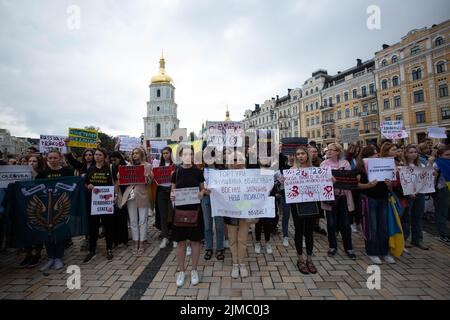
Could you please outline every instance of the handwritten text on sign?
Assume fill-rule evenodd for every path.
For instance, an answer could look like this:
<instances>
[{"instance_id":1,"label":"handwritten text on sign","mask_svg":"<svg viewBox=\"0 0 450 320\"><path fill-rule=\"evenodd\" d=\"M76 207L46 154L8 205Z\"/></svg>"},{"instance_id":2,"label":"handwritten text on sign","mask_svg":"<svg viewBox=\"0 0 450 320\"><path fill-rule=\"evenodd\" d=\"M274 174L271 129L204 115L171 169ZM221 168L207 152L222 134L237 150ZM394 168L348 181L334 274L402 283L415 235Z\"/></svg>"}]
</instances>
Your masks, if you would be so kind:
<instances>
[{"instance_id":1,"label":"handwritten text on sign","mask_svg":"<svg viewBox=\"0 0 450 320\"><path fill-rule=\"evenodd\" d=\"M136 184L146 184L145 171L144 165L126 166L121 165L120 167L119 165L119 184L121 185Z\"/></svg>"},{"instance_id":2,"label":"handwritten text on sign","mask_svg":"<svg viewBox=\"0 0 450 320\"><path fill-rule=\"evenodd\" d=\"M217 147L242 147L243 145L244 130L242 122L207 122L207 145Z\"/></svg>"},{"instance_id":3,"label":"handwritten text on sign","mask_svg":"<svg viewBox=\"0 0 450 320\"><path fill-rule=\"evenodd\" d=\"M367 167L368 177L369 181L373 181L375 180L379 181L389 180L393 181L396 180L396 171L395 162L394 158L369 158L364 160L364 162L367 163Z\"/></svg>"},{"instance_id":4,"label":"handwritten text on sign","mask_svg":"<svg viewBox=\"0 0 450 320\"><path fill-rule=\"evenodd\" d=\"M195 204L199 204L200 202L199 198L198 197L199 189L198 187L194 187L192 188L179 188L175 189L175 202L176 206L188 205Z\"/></svg>"},{"instance_id":5,"label":"handwritten text on sign","mask_svg":"<svg viewBox=\"0 0 450 320\"><path fill-rule=\"evenodd\" d=\"M129 152L133 151L132 150L141 146L141 139L137 137L121 136L119 136L119 150Z\"/></svg>"},{"instance_id":6,"label":"handwritten text on sign","mask_svg":"<svg viewBox=\"0 0 450 320\"><path fill-rule=\"evenodd\" d=\"M404 195L432 193L435 192L435 182L434 171L433 167L428 167L424 168L420 167L400 167L400 180L403 190Z\"/></svg>"},{"instance_id":7,"label":"handwritten text on sign","mask_svg":"<svg viewBox=\"0 0 450 320\"><path fill-rule=\"evenodd\" d=\"M91 215L105 215L114 213L114 186L101 186L95 187L92 191Z\"/></svg>"},{"instance_id":8,"label":"handwritten text on sign","mask_svg":"<svg viewBox=\"0 0 450 320\"><path fill-rule=\"evenodd\" d=\"M9 183L12 183L18 181L25 181L32 180L32 167L27 165L26 166L12 165L2 165L0 168L0 188L7 188Z\"/></svg>"},{"instance_id":9,"label":"handwritten text on sign","mask_svg":"<svg viewBox=\"0 0 450 320\"><path fill-rule=\"evenodd\" d=\"M40 135L39 150L42 153L46 154L50 151L55 149L61 152L62 153L67 153L67 149L65 140L68 138L64 136L46 135Z\"/></svg>"},{"instance_id":10,"label":"handwritten text on sign","mask_svg":"<svg viewBox=\"0 0 450 320\"><path fill-rule=\"evenodd\" d=\"M243 169L241 170L211 170L209 173L209 182L208 187L211 191L211 196L212 216L221 216L237 218L250 218L275 217L275 198L269 196L271 190L274 184L274 175L261 174L260 169Z\"/></svg>"},{"instance_id":11,"label":"handwritten text on sign","mask_svg":"<svg viewBox=\"0 0 450 320\"><path fill-rule=\"evenodd\" d=\"M286 203L298 203L320 201L329 201L334 200L334 191L332 179L331 169L328 167L321 168L311 167L309 168L295 169L283 170L283 175L285 178L284 186L285 190Z\"/></svg>"},{"instance_id":12,"label":"handwritten text on sign","mask_svg":"<svg viewBox=\"0 0 450 320\"><path fill-rule=\"evenodd\" d=\"M396 120L394 121L384 121L381 125L381 132L384 137L388 139L402 139L408 137L407 133L406 132L403 128L403 121L401 120Z\"/></svg>"}]
</instances>

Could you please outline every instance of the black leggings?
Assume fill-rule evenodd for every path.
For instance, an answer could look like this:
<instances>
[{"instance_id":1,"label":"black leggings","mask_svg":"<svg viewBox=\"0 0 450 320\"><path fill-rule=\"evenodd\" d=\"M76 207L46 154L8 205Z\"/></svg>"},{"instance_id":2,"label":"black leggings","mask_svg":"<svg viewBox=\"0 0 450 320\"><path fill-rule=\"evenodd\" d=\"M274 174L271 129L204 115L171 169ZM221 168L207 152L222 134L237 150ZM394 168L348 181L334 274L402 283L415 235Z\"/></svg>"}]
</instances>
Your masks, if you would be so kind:
<instances>
[{"instance_id":1,"label":"black leggings","mask_svg":"<svg viewBox=\"0 0 450 320\"><path fill-rule=\"evenodd\" d=\"M307 217L301 217L297 215L299 214L293 212L294 225L295 231L295 245L298 255L303 255L303 237L305 237L306 245L306 251L308 256L312 256L314 242L313 237L313 233L315 225L315 218Z\"/></svg>"},{"instance_id":2,"label":"black leggings","mask_svg":"<svg viewBox=\"0 0 450 320\"><path fill-rule=\"evenodd\" d=\"M96 252L97 242L99 235L99 228L101 223L103 227L106 241L107 250L112 250L114 238L114 219L113 215L90 215L89 218L89 251L94 253Z\"/></svg>"},{"instance_id":3,"label":"black leggings","mask_svg":"<svg viewBox=\"0 0 450 320\"><path fill-rule=\"evenodd\" d=\"M255 235L256 241L261 241L261 234L264 229L264 234L265 240L266 242L270 241L270 236L272 229L274 218L260 218L258 222L255 226Z\"/></svg>"}]
</instances>

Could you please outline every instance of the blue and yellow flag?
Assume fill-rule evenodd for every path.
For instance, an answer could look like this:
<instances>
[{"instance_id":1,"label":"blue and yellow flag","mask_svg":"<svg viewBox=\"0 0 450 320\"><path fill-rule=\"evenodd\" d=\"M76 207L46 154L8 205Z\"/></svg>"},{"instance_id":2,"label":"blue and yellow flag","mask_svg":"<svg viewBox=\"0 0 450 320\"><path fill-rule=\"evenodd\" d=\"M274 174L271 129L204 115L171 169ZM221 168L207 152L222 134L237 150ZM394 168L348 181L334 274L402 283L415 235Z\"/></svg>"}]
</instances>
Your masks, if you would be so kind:
<instances>
[{"instance_id":1,"label":"blue and yellow flag","mask_svg":"<svg viewBox=\"0 0 450 320\"><path fill-rule=\"evenodd\" d=\"M13 187L12 191L13 201L9 203L14 209L11 218L13 226L13 243L18 247L24 247L47 242L62 241L76 235L87 234L87 217L85 200L84 179L80 177L63 177L56 179L46 179L30 181L16 182Z\"/></svg>"},{"instance_id":2,"label":"blue and yellow flag","mask_svg":"<svg viewBox=\"0 0 450 320\"><path fill-rule=\"evenodd\" d=\"M450 189L450 160L446 159L438 158L436 158L435 162L439 169L440 173L444 178L447 184L449 191Z\"/></svg>"},{"instance_id":3,"label":"blue and yellow flag","mask_svg":"<svg viewBox=\"0 0 450 320\"><path fill-rule=\"evenodd\" d=\"M389 243L389 247L391 255L398 258L402 255L405 245L404 237L401 222L399 213L403 209L398 199L394 194L390 194L388 201L388 223Z\"/></svg>"}]
</instances>

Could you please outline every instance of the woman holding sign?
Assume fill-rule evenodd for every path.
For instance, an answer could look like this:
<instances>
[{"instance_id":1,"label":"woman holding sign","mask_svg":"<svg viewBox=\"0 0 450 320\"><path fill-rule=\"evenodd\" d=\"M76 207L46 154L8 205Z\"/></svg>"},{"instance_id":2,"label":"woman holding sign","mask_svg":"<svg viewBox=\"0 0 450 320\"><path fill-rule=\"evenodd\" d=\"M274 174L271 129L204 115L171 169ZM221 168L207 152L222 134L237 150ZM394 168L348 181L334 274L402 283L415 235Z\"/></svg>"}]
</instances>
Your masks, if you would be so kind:
<instances>
[{"instance_id":1,"label":"woman holding sign","mask_svg":"<svg viewBox=\"0 0 450 320\"><path fill-rule=\"evenodd\" d=\"M177 277L176 284L179 287L183 286L185 279L186 240L189 240L192 248L192 262L191 281L192 285L196 285L200 282L197 267L200 255L200 242L204 237L202 215L199 198L201 200L205 194L204 185L205 180L202 171L193 165L193 157L194 151L192 147L180 147L179 153L182 163L177 169L172 176L172 186L170 199L175 203L174 224L172 235L173 240L177 242L176 253L180 272ZM187 188L195 188L196 200L193 202L190 197L185 205L177 205L177 190L182 191Z\"/></svg>"},{"instance_id":2,"label":"woman holding sign","mask_svg":"<svg viewBox=\"0 0 450 320\"><path fill-rule=\"evenodd\" d=\"M146 162L146 156L144 150L140 148L135 148L132 152L132 161L129 165L137 166L144 165L144 173L146 184L132 184L128 186L123 194L122 202L120 207L127 203L132 239L134 242L133 254L142 255L144 252L144 242L147 238L148 224L148 210L150 206L150 202L149 195L147 191L147 185L151 184L153 176L152 171L152 166Z\"/></svg>"},{"instance_id":3,"label":"woman holding sign","mask_svg":"<svg viewBox=\"0 0 450 320\"><path fill-rule=\"evenodd\" d=\"M103 213L94 213L91 205L89 219L89 253L82 262L86 263L89 262L96 256L97 241L99 237L99 230L100 222L102 223L105 233L105 237L107 249L107 260L113 260L113 254L112 250L114 237L113 236L113 231L114 227L113 220L113 208L111 212L107 211ZM86 187L89 191L87 199L87 204L92 204L92 193L98 191L97 187L110 187L114 188L110 166L106 161L107 157L107 151L101 148L97 148L94 154L95 165L90 167L87 172L85 181Z\"/></svg>"},{"instance_id":4,"label":"woman holding sign","mask_svg":"<svg viewBox=\"0 0 450 320\"><path fill-rule=\"evenodd\" d=\"M329 244L328 256L334 256L337 252L337 245L336 232L339 229L343 239L345 252L350 259L355 260L356 256L353 251L353 249L349 219L349 212L354 211L354 204L352 195L350 190L334 189L335 200L331 203L322 202L322 209L326 210L327 229ZM327 159L321 163L321 167L329 167L333 170L350 170L351 166L347 160L341 160L342 148L340 144L336 143L330 143L326 152ZM339 220L339 226L337 225Z\"/></svg>"}]
</instances>

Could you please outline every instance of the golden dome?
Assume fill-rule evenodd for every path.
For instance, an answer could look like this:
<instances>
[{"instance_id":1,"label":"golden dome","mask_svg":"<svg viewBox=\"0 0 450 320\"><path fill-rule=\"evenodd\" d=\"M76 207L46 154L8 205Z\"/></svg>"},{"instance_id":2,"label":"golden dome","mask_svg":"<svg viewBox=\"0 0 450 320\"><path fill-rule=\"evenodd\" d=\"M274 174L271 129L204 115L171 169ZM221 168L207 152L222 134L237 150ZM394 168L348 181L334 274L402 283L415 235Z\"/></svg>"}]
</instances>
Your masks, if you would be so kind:
<instances>
[{"instance_id":1,"label":"golden dome","mask_svg":"<svg viewBox=\"0 0 450 320\"><path fill-rule=\"evenodd\" d=\"M151 78L151 84L168 83L168 84L173 83L173 79L168 75L166 74L165 69L165 60L163 56L164 55L161 55L160 62L160 67L159 74L156 75Z\"/></svg>"}]
</instances>

